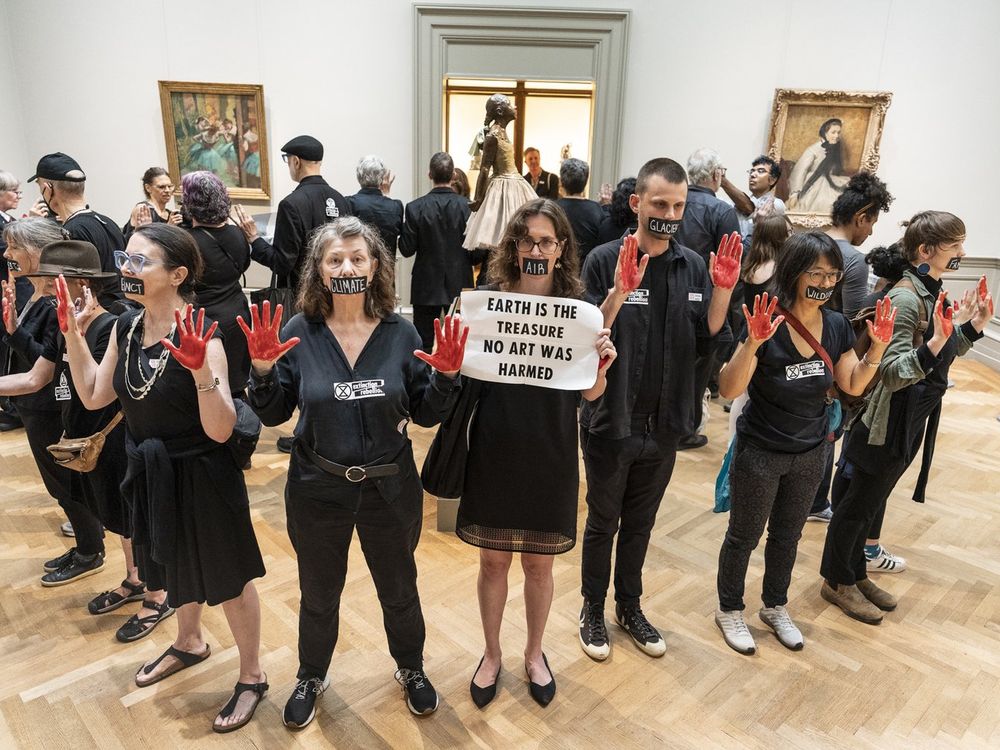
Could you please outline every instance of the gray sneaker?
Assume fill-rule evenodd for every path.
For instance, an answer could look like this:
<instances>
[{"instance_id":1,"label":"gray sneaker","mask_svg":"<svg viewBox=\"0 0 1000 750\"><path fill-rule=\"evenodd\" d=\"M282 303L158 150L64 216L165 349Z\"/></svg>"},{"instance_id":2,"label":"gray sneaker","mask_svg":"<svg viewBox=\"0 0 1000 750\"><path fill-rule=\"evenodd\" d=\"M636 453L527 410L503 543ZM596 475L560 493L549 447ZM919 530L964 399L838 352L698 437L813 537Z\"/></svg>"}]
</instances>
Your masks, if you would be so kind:
<instances>
[{"instance_id":1,"label":"gray sneaker","mask_svg":"<svg viewBox=\"0 0 1000 750\"><path fill-rule=\"evenodd\" d=\"M832 508L828 506L824 509L815 513L810 513L807 518L807 521L816 522L829 523L832 519L833 513Z\"/></svg>"},{"instance_id":2,"label":"gray sneaker","mask_svg":"<svg viewBox=\"0 0 1000 750\"><path fill-rule=\"evenodd\" d=\"M723 635L726 642L733 650L745 655L753 655L756 651L755 641L745 623L742 612L738 610L727 611L717 610L715 616L715 621Z\"/></svg>"},{"instance_id":3,"label":"gray sneaker","mask_svg":"<svg viewBox=\"0 0 1000 750\"><path fill-rule=\"evenodd\" d=\"M790 617L785 607L779 605L772 608L762 608L759 613L760 619L772 629L780 643L789 649L797 651L802 649L804 645L803 636Z\"/></svg>"}]
</instances>

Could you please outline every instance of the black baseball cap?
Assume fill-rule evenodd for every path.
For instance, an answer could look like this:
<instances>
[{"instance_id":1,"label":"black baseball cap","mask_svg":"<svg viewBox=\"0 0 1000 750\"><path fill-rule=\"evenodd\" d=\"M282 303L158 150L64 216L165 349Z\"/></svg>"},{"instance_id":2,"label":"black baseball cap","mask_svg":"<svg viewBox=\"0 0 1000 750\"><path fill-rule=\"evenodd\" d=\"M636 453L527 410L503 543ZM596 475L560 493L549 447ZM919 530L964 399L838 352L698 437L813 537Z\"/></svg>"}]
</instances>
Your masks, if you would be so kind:
<instances>
[{"instance_id":1,"label":"black baseball cap","mask_svg":"<svg viewBox=\"0 0 1000 750\"><path fill-rule=\"evenodd\" d=\"M280 150L284 153L297 156L307 161L322 161L324 152L323 144L314 137L307 135L300 135L287 142Z\"/></svg>"},{"instance_id":2,"label":"black baseball cap","mask_svg":"<svg viewBox=\"0 0 1000 750\"><path fill-rule=\"evenodd\" d=\"M75 182L84 182L87 177L76 160L60 151L42 157L39 161L36 168L36 174L29 178L27 182L35 181L39 177L52 180Z\"/></svg>"}]
</instances>

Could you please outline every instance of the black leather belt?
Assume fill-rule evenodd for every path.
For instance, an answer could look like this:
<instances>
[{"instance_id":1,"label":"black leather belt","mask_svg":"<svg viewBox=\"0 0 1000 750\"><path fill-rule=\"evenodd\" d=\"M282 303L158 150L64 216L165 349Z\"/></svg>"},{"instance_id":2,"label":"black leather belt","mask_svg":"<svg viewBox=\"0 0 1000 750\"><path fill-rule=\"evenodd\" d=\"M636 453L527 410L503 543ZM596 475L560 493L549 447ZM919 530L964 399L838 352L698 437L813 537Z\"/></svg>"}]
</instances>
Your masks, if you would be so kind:
<instances>
[{"instance_id":1,"label":"black leather belt","mask_svg":"<svg viewBox=\"0 0 1000 750\"><path fill-rule=\"evenodd\" d=\"M317 453L304 441L296 439L295 444L314 465L327 473L344 478L351 482L359 483L365 480L395 475L399 473L399 466L395 464L374 465L366 466L345 466L328 460Z\"/></svg>"}]
</instances>

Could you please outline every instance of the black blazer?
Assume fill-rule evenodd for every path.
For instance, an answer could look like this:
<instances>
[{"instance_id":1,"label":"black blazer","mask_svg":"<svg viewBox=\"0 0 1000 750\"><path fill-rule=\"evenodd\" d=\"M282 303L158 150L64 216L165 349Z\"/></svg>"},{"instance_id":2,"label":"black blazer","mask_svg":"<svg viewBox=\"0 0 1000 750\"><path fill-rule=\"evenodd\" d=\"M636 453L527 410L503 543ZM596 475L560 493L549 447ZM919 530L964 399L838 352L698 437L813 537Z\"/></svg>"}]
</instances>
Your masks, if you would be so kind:
<instances>
[{"instance_id":1,"label":"black blazer","mask_svg":"<svg viewBox=\"0 0 1000 750\"><path fill-rule=\"evenodd\" d=\"M465 288L473 287L472 265L482 259L482 254L471 253L462 247L465 228L470 215L469 201L448 187L436 187L427 194L407 204L403 229L399 244L400 253L405 257L417 255L412 272L411 301L413 305L446 306Z\"/></svg>"},{"instance_id":2,"label":"black blazer","mask_svg":"<svg viewBox=\"0 0 1000 750\"><path fill-rule=\"evenodd\" d=\"M389 250L390 254L394 257L397 247L397 242L403 226L404 208L401 201L384 196L378 188L363 188L356 194L347 198L352 214L375 227Z\"/></svg>"},{"instance_id":3,"label":"black blazer","mask_svg":"<svg viewBox=\"0 0 1000 750\"><path fill-rule=\"evenodd\" d=\"M296 288L310 235L315 228L338 217L352 215L347 201L344 196L327 184L321 175L311 175L302 179L296 189L279 203L275 223L273 246L261 237L254 241L251 252L252 259L270 268L278 277L278 286Z\"/></svg>"},{"instance_id":4,"label":"black blazer","mask_svg":"<svg viewBox=\"0 0 1000 750\"><path fill-rule=\"evenodd\" d=\"M559 179L556 174L547 172L542 170L540 174L538 184L534 189L538 197L554 200L559 199ZM524 175L524 179L531 185L531 175L528 173Z\"/></svg>"}]
</instances>

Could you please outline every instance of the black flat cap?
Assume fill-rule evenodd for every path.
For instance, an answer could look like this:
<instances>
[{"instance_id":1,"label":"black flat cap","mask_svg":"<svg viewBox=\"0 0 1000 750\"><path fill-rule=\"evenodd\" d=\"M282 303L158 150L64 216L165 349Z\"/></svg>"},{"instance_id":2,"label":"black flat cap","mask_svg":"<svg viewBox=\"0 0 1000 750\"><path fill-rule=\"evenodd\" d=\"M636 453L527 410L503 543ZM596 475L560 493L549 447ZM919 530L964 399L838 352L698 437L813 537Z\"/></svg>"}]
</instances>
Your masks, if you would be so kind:
<instances>
[{"instance_id":1,"label":"black flat cap","mask_svg":"<svg viewBox=\"0 0 1000 750\"><path fill-rule=\"evenodd\" d=\"M62 275L72 278L103 279L115 277L118 273L102 270L100 258L97 248L91 243L84 241L64 240L50 243L42 248L38 270L32 275L51 277Z\"/></svg>"},{"instance_id":2,"label":"black flat cap","mask_svg":"<svg viewBox=\"0 0 1000 750\"><path fill-rule=\"evenodd\" d=\"M306 135L300 135L287 142L280 150L284 153L297 156L306 161L322 161L324 152L323 144L314 137Z\"/></svg>"},{"instance_id":3,"label":"black flat cap","mask_svg":"<svg viewBox=\"0 0 1000 750\"><path fill-rule=\"evenodd\" d=\"M39 161L36 168L36 173L26 181L31 182L40 177L46 179L62 181L81 182L85 181L86 177L81 167L72 157L60 152L56 152L42 157Z\"/></svg>"}]
</instances>

